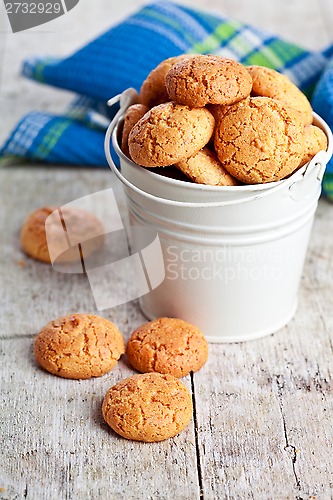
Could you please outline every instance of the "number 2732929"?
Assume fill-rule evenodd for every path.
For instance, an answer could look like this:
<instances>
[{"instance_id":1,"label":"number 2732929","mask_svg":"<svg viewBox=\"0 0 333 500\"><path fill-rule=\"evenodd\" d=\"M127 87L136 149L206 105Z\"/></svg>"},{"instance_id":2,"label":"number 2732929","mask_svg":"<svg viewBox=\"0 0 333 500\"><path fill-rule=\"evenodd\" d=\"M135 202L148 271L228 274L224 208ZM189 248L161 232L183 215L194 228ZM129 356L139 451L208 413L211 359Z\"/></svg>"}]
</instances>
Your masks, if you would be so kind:
<instances>
[{"instance_id":1,"label":"number 2732929","mask_svg":"<svg viewBox=\"0 0 333 500\"><path fill-rule=\"evenodd\" d=\"M21 3L22 2L8 2L4 5L8 14L58 14L61 12L62 8L60 3L44 3L38 2L40 3L28 2L30 3L25 2Z\"/></svg>"}]
</instances>

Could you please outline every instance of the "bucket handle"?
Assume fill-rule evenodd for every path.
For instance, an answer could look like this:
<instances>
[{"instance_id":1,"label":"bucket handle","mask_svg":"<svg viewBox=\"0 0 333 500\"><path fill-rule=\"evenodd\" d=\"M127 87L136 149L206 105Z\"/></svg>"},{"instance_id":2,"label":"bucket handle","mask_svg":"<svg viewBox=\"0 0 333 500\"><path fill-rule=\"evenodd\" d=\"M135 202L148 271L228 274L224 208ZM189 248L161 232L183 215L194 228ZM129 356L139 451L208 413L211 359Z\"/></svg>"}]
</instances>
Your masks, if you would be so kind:
<instances>
[{"instance_id":1,"label":"bucket handle","mask_svg":"<svg viewBox=\"0 0 333 500\"><path fill-rule=\"evenodd\" d=\"M134 88L129 88L122 93L115 96L106 103L111 106L120 101L120 108L112 120L105 134L104 147L107 161L111 169L117 177L126 187L140 195L145 197L151 200L168 206L196 208L215 207L239 205L245 203L251 202L265 197L277 192L285 186L284 181L280 181L273 187L267 189L261 193L248 197L235 200L211 202L206 203L202 202L185 202L167 199L145 192L126 179L121 173L113 161L110 150L110 144L112 135L116 125L120 117L124 112L127 107L137 101L138 95ZM309 163L301 178L292 185L301 181L306 176L313 172L312 166L318 170L317 178L320 183L325 167L325 162L322 164L316 159L320 153L324 153L327 162L327 152L319 152Z\"/></svg>"}]
</instances>

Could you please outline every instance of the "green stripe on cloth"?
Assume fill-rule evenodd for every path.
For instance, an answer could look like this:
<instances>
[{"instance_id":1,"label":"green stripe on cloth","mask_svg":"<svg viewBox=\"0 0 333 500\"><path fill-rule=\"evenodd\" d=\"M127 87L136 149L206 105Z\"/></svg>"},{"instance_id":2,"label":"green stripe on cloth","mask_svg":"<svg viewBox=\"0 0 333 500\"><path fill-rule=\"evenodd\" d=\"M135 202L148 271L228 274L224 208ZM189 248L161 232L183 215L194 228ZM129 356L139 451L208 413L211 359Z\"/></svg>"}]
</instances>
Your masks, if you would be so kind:
<instances>
[{"instance_id":1,"label":"green stripe on cloth","mask_svg":"<svg viewBox=\"0 0 333 500\"><path fill-rule=\"evenodd\" d=\"M201 42L195 44L186 52L191 53L205 53L212 52L219 48L223 42L228 41L238 30L242 26L236 20L235 22L225 23L220 24L211 35Z\"/></svg>"},{"instance_id":2,"label":"green stripe on cloth","mask_svg":"<svg viewBox=\"0 0 333 500\"><path fill-rule=\"evenodd\" d=\"M284 66L283 61L272 51L269 46L264 46L258 51L251 54L242 61L244 65L259 65L268 67L274 69L278 70Z\"/></svg>"},{"instance_id":3,"label":"green stripe on cloth","mask_svg":"<svg viewBox=\"0 0 333 500\"><path fill-rule=\"evenodd\" d=\"M327 198L331 201L333 201L333 174L329 173L326 172L323 181L323 188L325 192Z\"/></svg>"},{"instance_id":4,"label":"green stripe on cloth","mask_svg":"<svg viewBox=\"0 0 333 500\"><path fill-rule=\"evenodd\" d=\"M48 62L40 62L36 64L34 76L38 82L44 82L44 78L43 73L45 67L47 63Z\"/></svg>"},{"instance_id":5,"label":"green stripe on cloth","mask_svg":"<svg viewBox=\"0 0 333 500\"><path fill-rule=\"evenodd\" d=\"M252 53L252 47L250 43L249 44L245 38L244 40L244 34L240 33L232 39L228 45L228 49L235 51L238 56L238 58L243 58L247 56L251 51Z\"/></svg>"},{"instance_id":6,"label":"green stripe on cloth","mask_svg":"<svg viewBox=\"0 0 333 500\"><path fill-rule=\"evenodd\" d=\"M184 30L182 26L166 15L164 15L153 10L148 8L144 8L141 13L152 19L155 19L162 22L167 25L174 29L175 31L180 33L187 41L188 43L192 45L196 43L195 39L189 34L188 33L184 33Z\"/></svg>"},{"instance_id":7,"label":"green stripe on cloth","mask_svg":"<svg viewBox=\"0 0 333 500\"><path fill-rule=\"evenodd\" d=\"M46 57L41 61L37 61L35 65L34 72L34 79L42 83L45 83L44 72L45 67L57 61L58 61L58 59L53 57Z\"/></svg>"},{"instance_id":8,"label":"green stripe on cloth","mask_svg":"<svg viewBox=\"0 0 333 500\"><path fill-rule=\"evenodd\" d=\"M270 42L269 46L276 56L281 59L283 66L285 66L291 61L293 61L303 54L304 54L304 50L297 46L289 43L287 43L281 40L274 40Z\"/></svg>"},{"instance_id":9,"label":"green stripe on cloth","mask_svg":"<svg viewBox=\"0 0 333 500\"><path fill-rule=\"evenodd\" d=\"M45 159L53 149L61 136L67 128L71 125L72 121L70 120L64 120L66 121L57 122L53 124L47 133L44 137L42 142L38 147L35 153L36 158L41 159Z\"/></svg>"}]
</instances>

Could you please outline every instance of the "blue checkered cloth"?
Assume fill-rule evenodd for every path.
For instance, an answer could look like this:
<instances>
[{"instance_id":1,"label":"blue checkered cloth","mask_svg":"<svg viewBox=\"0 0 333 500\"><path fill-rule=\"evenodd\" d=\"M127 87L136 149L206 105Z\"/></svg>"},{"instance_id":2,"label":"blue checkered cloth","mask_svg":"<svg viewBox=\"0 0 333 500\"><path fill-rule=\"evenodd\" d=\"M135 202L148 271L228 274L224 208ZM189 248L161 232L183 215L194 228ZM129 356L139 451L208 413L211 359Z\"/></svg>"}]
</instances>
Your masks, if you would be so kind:
<instances>
[{"instance_id":1,"label":"blue checkered cloth","mask_svg":"<svg viewBox=\"0 0 333 500\"><path fill-rule=\"evenodd\" d=\"M139 90L142 82L150 71L163 59L183 53L212 53L235 59L246 65L257 64L273 68L287 75L310 97L315 89L313 104L316 111L333 127L333 66L324 71L333 55L333 46L320 53L312 53L265 32L237 21L213 15L169 2L162 1L148 5L65 59L47 58L33 58L25 61L22 70L23 75L39 82L73 91L79 95L69 109L64 111L62 116L33 112L24 117L10 135L0 151L1 158L15 157L60 164L96 166L107 166L103 146L105 127L111 116L105 105L108 99L129 87ZM333 185L325 182L327 193L333 198ZM329 175L333 176L333 161L328 168L325 181Z\"/></svg>"}]
</instances>

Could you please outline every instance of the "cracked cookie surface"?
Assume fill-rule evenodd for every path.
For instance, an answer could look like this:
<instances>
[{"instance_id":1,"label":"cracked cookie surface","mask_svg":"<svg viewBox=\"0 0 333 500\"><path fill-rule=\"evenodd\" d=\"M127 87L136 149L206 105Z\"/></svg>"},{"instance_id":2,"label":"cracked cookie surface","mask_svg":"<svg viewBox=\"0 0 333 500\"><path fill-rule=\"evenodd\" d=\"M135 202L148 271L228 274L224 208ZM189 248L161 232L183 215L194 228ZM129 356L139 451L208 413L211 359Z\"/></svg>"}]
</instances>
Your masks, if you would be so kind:
<instances>
[{"instance_id":1,"label":"cracked cookie surface","mask_svg":"<svg viewBox=\"0 0 333 500\"><path fill-rule=\"evenodd\" d=\"M71 262L80 260L81 256L76 243L86 242L84 246L84 256L87 257L102 246L104 230L103 226L99 219L92 214L80 209L64 207L60 207L59 216L54 218L48 227L48 236L52 246L52 251L53 255L60 255L56 262ZM20 243L25 253L31 257L42 262L51 263L45 227L45 221L58 207L47 206L37 209L28 216L21 229L20 236ZM73 247L68 247L65 235L65 228L70 231L70 239L73 243Z\"/></svg>"},{"instance_id":2,"label":"cracked cookie surface","mask_svg":"<svg viewBox=\"0 0 333 500\"><path fill-rule=\"evenodd\" d=\"M141 372L157 372L172 375L179 378L187 375L192 371L197 371L206 363L208 356L208 344L204 336L198 328L182 320L174 318L159 318L143 325L136 330L131 336L127 345L126 353L131 366Z\"/></svg>"},{"instance_id":3,"label":"cracked cookie surface","mask_svg":"<svg viewBox=\"0 0 333 500\"><path fill-rule=\"evenodd\" d=\"M133 376L121 381L109 389L103 401L102 410L104 419L114 431L127 439L148 442L158 442L177 435L187 426L191 419L193 407L190 392L178 379L170 375L155 373L148 373Z\"/></svg>"},{"instance_id":4,"label":"cracked cookie surface","mask_svg":"<svg viewBox=\"0 0 333 500\"><path fill-rule=\"evenodd\" d=\"M140 102L150 108L157 105L170 101L165 84L165 77L169 70L178 62L193 56L191 55L183 54L175 57L171 57L163 61L155 68L151 71L142 85L140 91Z\"/></svg>"},{"instance_id":5,"label":"cracked cookie surface","mask_svg":"<svg viewBox=\"0 0 333 500\"><path fill-rule=\"evenodd\" d=\"M126 156L129 156L128 139L130 132L135 124L149 111L148 107L142 104L135 104L130 106L127 110L125 115L124 120L122 135L121 149Z\"/></svg>"},{"instance_id":6,"label":"cracked cookie surface","mask_svg":"<svg viewBox=\"0 0 333 500\"><path fill-rule=\"evenodd\" d=\"M318 127L313 125L311 125L304 128L304 147L303 156L299 166L302 166L309 162L318 152L322 150L327 151L328 142L326 134Z\"/></svg>"},{"instance_id":7,"label":"cracked cookie surface","mask_svg":"<svg viewBox=\"0 0 333 500\"><path fill-rule=\"evenodd\" d=\"M174 164L183 159L191 156L204 147L209 141L213 133L215 121L211 113L206 108L192 108L180 105L173 102L168 102L152 108L149 112L135 124L130 133L128 141L130 155L134 162L140 165L148 167L167 166Z\"/></svg>"},{"instance_id":8,"label":"cracked cookie surface","mask_svg":"<svg viewBox=\"0 0 333 500\"><path fill-rule=\"evenodd\" d=\"M116 326L110 321L99 316L84 314L74 314L51 321L40 331L35 340L34 347L35 358L42 368L55 375L66 378L77 379L87 379L101 376L108 372L116 365L119 358L125 351L125 345L122 335Z\"/></svg>"},{"instance_id":9,"label":"cracked cookie surface","mask_svg":"<svg viewBox=\"0 0 333 500\"><path fill-rule=\"evenodd\" d=\"M307 98L299 88L286 76L272 69L260 66L253 65L253 66L246 67L251 76L253 81L252 88L252 95L268 97L285 102L288 105L301 113L304 125L308 125L312 123L313 119L312 108Z\"/></svg>"},{"instance_id":10,"label":"cracked cookie surface","mask_svg":"<svg viewBox=\"0 0 333 500\"><path fill-rule=\"evenodd\" d=\"M219 186L233 186L239 184L237 180L231 176L227 170L222 165L218 159L216 153L207 147L205 147L194 155L186 160L181 161L175 164L176 169L177 168L193 181L200 184Z\"/></svg>"},{"instance_id":11,"label":"cracked cookie surface","mask_svg":"<svg viewBox=\"0 0 333 500\"><path fill-rule=\"evenodd\" d=\"M220 105L232 104L246 97L250 94L252 87L252 80L250 75L243 65L231 59L209 55L200 55L175 63L165 77L165 83L170 99L175 101L181 104L193 107L202 107L208 104L222 104Z\"/></svg>"},{"instance_id":12,"label":"cracked cookie surface","mask_svg":"<svg viewBox=\"0 0 333 500\"><path fill-rule=\"evenodd\" d=\"M271 182L282 179L293 172L299 165L303 154L304 144L303 133L304 127L299 113L280 101L264 97L254 97L230 106L227 112L216 128L214 143L215 149L222 164L229 172L233 176L244 183L251 184Z\"/></svg>"}]
</instances>

